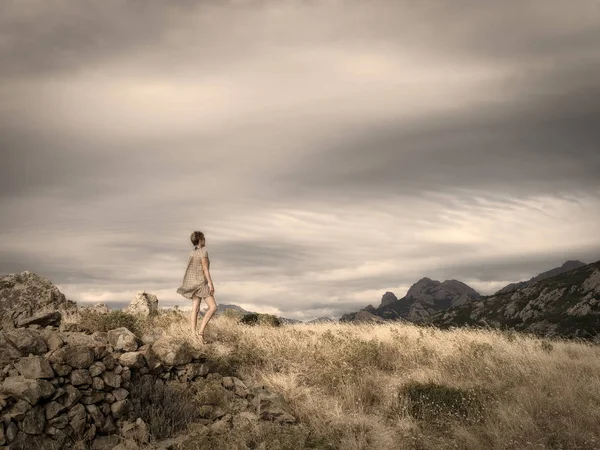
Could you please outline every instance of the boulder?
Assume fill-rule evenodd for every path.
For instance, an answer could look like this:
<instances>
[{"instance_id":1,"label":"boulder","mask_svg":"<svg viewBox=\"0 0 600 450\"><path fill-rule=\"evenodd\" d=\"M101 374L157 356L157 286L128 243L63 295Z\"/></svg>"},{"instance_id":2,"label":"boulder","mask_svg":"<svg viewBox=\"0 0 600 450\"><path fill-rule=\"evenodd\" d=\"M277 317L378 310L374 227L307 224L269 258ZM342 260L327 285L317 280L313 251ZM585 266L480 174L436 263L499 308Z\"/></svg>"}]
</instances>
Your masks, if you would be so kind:
<instances>
[{"instance_id":1,"label":"boulder","mask_svg":"<svg viewBox=\"0 0 600 450\"><path fill-rule=\"evenodd\" d=\"M15 362L14 366L23 377L31 379L46 378L54 378L54 372L50 364L45 358L38 356L31 356L29 357L21 358L19 361Z\"/></svg>"},{"instance_id":2,"label":"boulder","mask_svg":"<svg viewBox=\"0 0 600 450\"><path fill-rule=\"evenodd\" d=\"M129 352L137 350L138 346L136 337L131 331L124 327L123 327L108 331L108 340L115 350L117 350Z\"/></svg>"},{"instance_id":3,"label":"boulder","mask_svg":"<svg viewBox=\"0 0 600 450\"><path fill-rule=\"evenodd\" d=\"M152 345L152 349L157 358L166 366L174 366L188 364L192 359L192 348L187 342L175 340L164 337L159 339Z\"/></svg>"},{"instance_id":4,"label":"boulder","mask_svg":"<svg viewBox=\"0 0 600 450\"><path fill-rule=\"evenodd\" d=\"M20 318L17 322L17 327L26 327L32 325L39 325L43 327L50 326L59 326L62 318L61 313L57 311L53 311L49 312L43 312L31 315L32 316Z\"/></svg>"},{"instance_id":5,"label":"boulder","mask_svg":"<svg viewBox=\"0 0 600 450\"><path fill-rule=\"evenodd\" d=\"M33 316L45 310L51 311L66 310L72 310L76 309L76 303L69 300L46 278L39 276L34 273L27 271L19 273L12 273L0 278L0 317L10 317L17 324L25 319Z\"/></svg>"},{"instance_id":6,"label":"boulder","mask_svg":"<svg viewBox=\"0 0 600 450\"><path fill-rule=\"evenodd\" d=\"M2 331L3 339L15 349L18 351L21 356L28 356L29 354L42 355L48 351L47 345L39 333L29 329L13 329L13 330Z\"/></svg>"},{"instance_id":7,"label":"boulder","mask_svg":"<svg viewBox=\"0 0 600 450\"><path fill-rule=\"evenodd\" d=\"M131 368L142 368L145 364L145 359L141 352L126 352L119 357L119 361L121 365Z\"/></svg>"},{"instance_id":8,"label":"boulder","mask_svg":"<svg viewBox=\"0 0 600 450\"><path fill-rule=\"evenodd\" d=\"M148 293L144 291L139 291L129 305L124 309L124 312L135 315L149 316L158 313L158 300L156 296L152 294Z\"/></svg>"},{"instance_id":9,"label":"boulder","mask_svg":"<svg viewBox=\"0 0 600 450\"><path fill-rule=\"evenodd\" d=\"M38 435L44 433L45 421L45 416L43 407L36 406L30 410L26 413L22 423L22 429L24 433L31 435Z\"/></svg>"},{"instance_id":10,"label":"boulder","mask_svg":"<svg viewBox=\"0 0 600 450\"><path fill-rule=\"evenodd\" d=\"M93 349L82 345L65 345L52 353L49 358L49 361L55 364L60 364L67 365L75 369L86 369L91 366L94 361L95 355Z\"/></svg>"},{"instance_id":11,"label":"boulder","mask_svg":"<svg viewBox=\"0 0 600 450\"><path fill-rule=\"evenodd\" d=\"M13 376L6 378L0 387L0 391L7 393L17 398L27 400L32 405L36 405L41 398L47 398L53 395L55 391L55 387L48 381L39 379L28 379L21 376Z\"/></svg>"}]
</instances>

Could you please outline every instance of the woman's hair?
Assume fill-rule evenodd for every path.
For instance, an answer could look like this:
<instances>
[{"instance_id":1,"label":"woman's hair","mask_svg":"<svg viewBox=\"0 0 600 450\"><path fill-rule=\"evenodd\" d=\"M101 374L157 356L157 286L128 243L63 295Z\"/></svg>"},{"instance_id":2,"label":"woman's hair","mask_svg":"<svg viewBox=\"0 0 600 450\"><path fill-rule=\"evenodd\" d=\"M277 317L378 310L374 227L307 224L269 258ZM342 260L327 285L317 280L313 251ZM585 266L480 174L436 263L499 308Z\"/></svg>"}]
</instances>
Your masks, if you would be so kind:
<instances>
[{"instance_id":1,"label":"woman's hair","mask_svg":"<svg viewBox=\"0 0 600 450\"><path fill-rule=\"evenodd\" d=\"M192 243L194 246L198 246L200 242L200 241L204 239L204 235L202 232L198 231L193 231L190 238Z\"/></svg>"}]
</instances>

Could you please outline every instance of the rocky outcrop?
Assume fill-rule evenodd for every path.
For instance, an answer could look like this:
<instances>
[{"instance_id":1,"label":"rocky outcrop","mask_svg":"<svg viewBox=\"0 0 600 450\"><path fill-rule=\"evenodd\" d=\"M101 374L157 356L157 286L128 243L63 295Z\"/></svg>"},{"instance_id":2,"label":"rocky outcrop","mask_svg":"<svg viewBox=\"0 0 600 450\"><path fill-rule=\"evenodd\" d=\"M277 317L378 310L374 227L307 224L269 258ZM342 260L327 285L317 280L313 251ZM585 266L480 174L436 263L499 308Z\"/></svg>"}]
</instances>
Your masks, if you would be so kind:
<instances>
[{"instance_id":1,"label":"rocky outcrop","mask_svg":"<svg viewBox=\"0 0 600 450\"><path fill-rule=\"evenodd\" d=\"M0 278L0 329L7 329L21 326L38 325L42 327L50 325L58 325L60 321L60 310L71 310L76 308L76 304L65 297L47 278L41 277L29 271L9 274Z\"/></svg>"},{"instance_id":2,"label":"rocky outcrop","mask_svg":"<svg viewBox=\"0 0 600 450\"><path fill-rule=\"evenodd\" d=\"M380 307L384 307L398 300L398 299L394 293L387 291L382 297Z\"/></svg>"},{"instance_id":3,"label":"rocky outcrop","mask_svg":"<svg viewBox=\"0 0 600 450\"><path fill-rule=\"evenodd\" d=\"M532 283L515 291L494 295L488 298L451 308L431 316L422 322L444 328L466 325L508 329L549 337L556 336L597 340L600 329L600 261Z\"/></svg>"},{"instance_id":4,"label":"rocky outcrop","mask_svg":"<svg viewBox=\"0 0 600 450\"><path fill-rule=\"evenodd\" d=\"M382 297L381 305L376 309L370 305L357 313L344 314L339 321L346 322L356 321L359 316L364 319L366 311L373 316L388 320L399 320L418 321L439 311L476 300L480 298L480 294L466 284L456 280L448 280L441 282L425 277L411 286L405 297L398 299L392 292L386 292Z\"/></svg>"},{"instance_id":5,"label":"rocky outcrop","mask_svg":"<svg viewBox=\"0 0 600 450\"><path fill-rule=\"evenodd\" d=\"M139 291L129 305L123 311L129 314L136 315L148 316L156 314L158 311L158 298L154 295L150 293L146 293L145 291Z\"/></svg>"},{"instance_id":6,"label":"rocky outcrop","mask_svg":"<svg viewBox=\"0 0 600 450\"><path fill-rule=\"evenodd\" d=\"M541 281L566 272L585 266L586 264L580 261L568 260L561 266L542 273L532 278L528 281L523 281L510 284L497 291L494 295L497 295L513 291L524 288L538 281Z\"/></svg>"},{"instance_id":7,"label":"rocky outcrop","mask_svg":"<svg viewBox=\"0 0 600 450\"><path fill-rule=\"evenodd\" d=\"M54 310L41 315L32 309L29 302L37 295L50 300L46 304L69 305L69 301L47 280L24 272L24 276L3 277L4 306L10 306L21 312L16 314L9 308L5 312L10 318L10 325L0 331L0 449L69 449L77 442L78 448L106 449L123 448L123 438L145 445L149 440L149 430L142 418L135 415L147 398L133 398L135 387L145 383L150 386L178 384L178 389L200 389L197 384L211 383L217 384L223 398L228 399L219 406L209 404L200 406L203 414L197 425L205 428L206 433L223 433L243 422L265 420L295 424L295 419L283 398L260 385L231 376L225 378L213 369L216 365L207 358L203 350L192 347L188 342L167 337L155 330L140 339L125 327L103 332L89 333L72 324L59 324ZM24 299L25 306L21 307L18 299ZM36 279L41 285L35 286Z\"/></svg>"}]
</instances>

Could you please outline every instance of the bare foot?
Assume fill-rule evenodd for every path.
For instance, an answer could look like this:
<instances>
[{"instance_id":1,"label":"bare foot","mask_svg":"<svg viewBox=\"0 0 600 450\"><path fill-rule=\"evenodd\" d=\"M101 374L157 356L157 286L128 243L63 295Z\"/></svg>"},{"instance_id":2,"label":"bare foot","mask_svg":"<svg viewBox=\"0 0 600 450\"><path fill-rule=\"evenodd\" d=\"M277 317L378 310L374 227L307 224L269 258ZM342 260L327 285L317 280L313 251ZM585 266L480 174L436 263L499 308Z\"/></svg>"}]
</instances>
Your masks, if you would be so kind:
<instances>
[{"instance_id":1,"label":"bare foot","mask_svg":"<svg viewBox=\"0 0 600 450\"><path fill-rule=\"evenodd\" d=\"M207 343L204 338L203 333L197 333L196 336L200 340L202 344L206 344Z\"/></svg>"}]
</instances>

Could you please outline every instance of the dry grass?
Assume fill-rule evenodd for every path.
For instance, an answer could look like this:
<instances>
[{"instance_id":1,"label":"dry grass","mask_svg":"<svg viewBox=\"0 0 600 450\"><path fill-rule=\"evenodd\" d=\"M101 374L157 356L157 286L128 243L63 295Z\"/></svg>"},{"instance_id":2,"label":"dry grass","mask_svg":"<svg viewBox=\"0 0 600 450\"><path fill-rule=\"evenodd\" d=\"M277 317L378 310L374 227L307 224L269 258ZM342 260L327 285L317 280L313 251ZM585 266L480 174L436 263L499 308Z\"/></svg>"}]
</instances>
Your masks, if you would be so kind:
<instances>
[{"instance_id":1,"label":"dry grass","mask_svg":"<svg viewBox=\"0 0 600 450\"><path fill-rule=\"evenodd\" d=\"M251 449L321 448L350 450L383 449L463 449L467 450L550 449L556 450L600 449L600 347L580 342L550 341L516 333L467 329L441 330L405 324L299 324L276 327L242 325L233 317L222 316L212 319L205 333L212 342L205 349L222 374L233 374L260 382L285 396L302 425L293 429L262 423L243 430L234 430L217 440L205 438L188 443L188 449L200 449L212 442L212 448ZM172 317L153 324L161 327L170 335L188 340L190 329L187 314L180 320Z\"/></svg>"}]
</instances>

